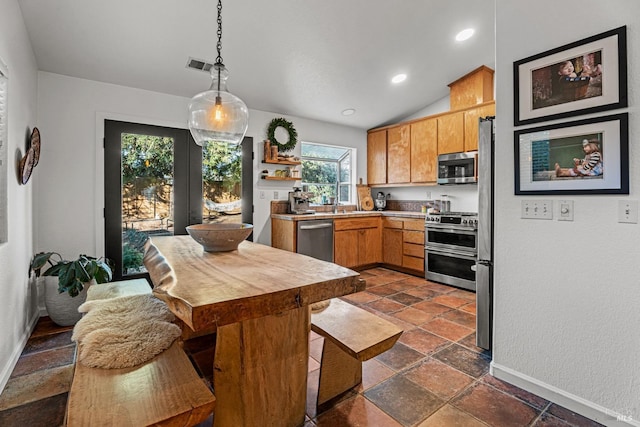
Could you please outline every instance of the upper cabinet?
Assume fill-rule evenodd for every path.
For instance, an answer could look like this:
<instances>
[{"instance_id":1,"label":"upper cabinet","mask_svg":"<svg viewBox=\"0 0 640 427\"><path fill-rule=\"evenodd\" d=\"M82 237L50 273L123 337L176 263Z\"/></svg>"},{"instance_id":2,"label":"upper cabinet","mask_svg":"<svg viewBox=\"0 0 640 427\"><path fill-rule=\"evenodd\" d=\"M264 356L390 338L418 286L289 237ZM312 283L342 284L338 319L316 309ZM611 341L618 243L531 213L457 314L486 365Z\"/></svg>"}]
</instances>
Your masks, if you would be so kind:
<instances>
[{"instance_id":1,"label":"upper cabinet","mask_svg":"<svg viewBox=\"0 0 640 427\"><path fill-rule=\"evenodd\" d=\"M411 179L409 166L411 160L410 125L403 125L387 129L387 183L409 183Z\"/></svg>"},{"instance_id":2,"label":"upper cabinet","mask_svg":"<svg viewBox=\"0 0 640 427\"><path fill-rule=\"evenodd\" d=\"M411 142L410 149L410 181L413 183L424 183L435 182L437 179L437 166L434 159L437 159L438 133L438 123L436 119L425 119L410 124L410 138Z\"/></svg>"},{"instance_id":3,"label":"upper cabinet","mask_svg":"<svg viewBox=\"0 0 640 427\"><path fill-rule=\"evenodd\" d=\"M385 184L387 181L387 129L368 132L367 151L367 178L368 184Z\"/></svg>"},{"instance_id":4,"label":"upper cabinet","mask_svg":"<svg viewBox=\"0 0 640 427\"><path fill-rule=\"evenodd\" d=\"M438 154L454 153L464 151L464 112L454 112L439 116L437 119L438 125Z\"/></svg>"},{"instance_id":5,"label":"upper cabinet","mask_svg":"<svg viewBox=\"0 0 640 427\"><path fill-rule=\"evenodd\" d=\"M493 96L494 90L493 83L494 71L486 66L481 66L448 85L450 89L450 110L456 110L463 109L494 100Z\"/></svg>"},{"instance_id":6,"label":"upper cabinet","mask_svg":"<svg viewBox=\"0 0 640 427\"><path fill-rule=\"evenodd\" d=\"M478 149L479 125L479 117L495 116L495 102L490 102L490 103L464 111L464 151L475 151Z\"/></svg>"}]
</instances>

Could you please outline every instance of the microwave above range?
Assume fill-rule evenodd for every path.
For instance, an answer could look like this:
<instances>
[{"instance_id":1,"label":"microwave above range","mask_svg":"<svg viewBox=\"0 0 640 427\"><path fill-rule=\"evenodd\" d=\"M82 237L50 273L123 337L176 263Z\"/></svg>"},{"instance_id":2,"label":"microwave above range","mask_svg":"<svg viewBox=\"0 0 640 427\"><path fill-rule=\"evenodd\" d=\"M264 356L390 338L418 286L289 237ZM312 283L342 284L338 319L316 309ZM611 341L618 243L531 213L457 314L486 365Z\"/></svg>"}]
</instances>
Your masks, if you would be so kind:
<instances>
[{"instance_id":1,"label":"microwave above range","mask_svg":"<svg viewBox=\"0 0 640 427\"><path fill-rule=\"evenodd\" d=\"M476 183L478 174L477 167L477 163L478 151L467 152L447 154L442 154L438 156L438 173L437 184L459 184Z\"/></svg>"}]
</instances>

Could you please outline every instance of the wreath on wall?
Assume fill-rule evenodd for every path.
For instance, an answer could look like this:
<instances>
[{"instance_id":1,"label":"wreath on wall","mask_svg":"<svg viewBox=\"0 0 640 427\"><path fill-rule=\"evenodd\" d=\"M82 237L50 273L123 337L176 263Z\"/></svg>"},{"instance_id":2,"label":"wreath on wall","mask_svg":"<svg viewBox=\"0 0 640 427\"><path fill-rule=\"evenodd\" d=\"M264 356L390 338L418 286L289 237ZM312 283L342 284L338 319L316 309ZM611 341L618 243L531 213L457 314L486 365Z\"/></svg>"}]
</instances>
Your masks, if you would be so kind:
<instances>
[{"instance_id":1,"label":"wreath on wall","mask_svg":"<svg viewBox=\"0 0 640 427\"><path fill-rule=\"evenodd\" d=\"M297 132L294 127L292 123L283 118L274 118L270 123L267 132L267 137L272 144L277 146L279 152L284 152L292 150L296 146L297 142ZM288 142L284 143L277 141L275 134L276 128L282 127L288 134L289 138Z\"/></svg>"}]
</instances>

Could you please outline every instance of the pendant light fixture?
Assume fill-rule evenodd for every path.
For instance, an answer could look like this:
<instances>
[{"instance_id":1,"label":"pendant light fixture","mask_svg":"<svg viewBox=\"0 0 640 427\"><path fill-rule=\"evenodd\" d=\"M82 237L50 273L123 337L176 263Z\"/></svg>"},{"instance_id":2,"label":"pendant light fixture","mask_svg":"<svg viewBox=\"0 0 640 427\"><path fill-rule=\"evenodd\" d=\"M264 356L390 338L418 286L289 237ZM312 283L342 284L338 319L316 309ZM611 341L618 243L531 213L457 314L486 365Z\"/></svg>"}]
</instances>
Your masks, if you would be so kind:
<instances>
[{"instance_id":1,"label":"pendant light fixture","mask_svg":"<svg viewBox=\"0 0 640 427\"><path fill-rule=\"evenodd\" d=\"M209 89L194 96L189 103L189 129L196 143L201 146L209 142L224 142L238 144L242 142L248 126L248 110L246 105L241 99L227 91L226 84L228 73L221 56L222 21L221 17L222 1L218 0L217 12L218 10L217 51L218 55L215 63L211 69L212 83Z\"/></svg>"}]
</instances>

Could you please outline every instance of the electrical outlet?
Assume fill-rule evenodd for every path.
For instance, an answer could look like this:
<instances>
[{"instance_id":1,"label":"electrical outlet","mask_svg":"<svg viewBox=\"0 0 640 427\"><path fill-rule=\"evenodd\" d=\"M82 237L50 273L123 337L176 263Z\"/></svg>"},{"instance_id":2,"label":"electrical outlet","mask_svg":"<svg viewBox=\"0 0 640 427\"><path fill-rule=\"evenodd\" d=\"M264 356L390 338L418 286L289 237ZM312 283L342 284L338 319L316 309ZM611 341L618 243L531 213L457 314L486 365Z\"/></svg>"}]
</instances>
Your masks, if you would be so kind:
<instances>
[{"instance_id":1,"label":"electrical outlet","mask_svg":"<svg viewBox=\"0 0 640 427\"><path fill-rule=\"evenodd\" d=\"M553 217L553 202L550 200L523 200L521 207L521 218L526 219L538 219L551 220Z\"/></svg>"},{"instance_id":2,"label":"electrical outlet","mask_svg":"<svg viewBox=\"0 0 640 427\"><path fill-rule=\"evenodd\" d=\"M559 210L558 221L574 221L574 204L572 200L559 200Z\"/></svg>"},{"instance_id":3,"label":"electrical outlet","mask_svg":"<svg viewBox=\"0 0 640 427\"><path fill-rule=\"evenodd\" d=\"M278 191L274 191L273 193L273 197L276 201L279 197L279 195Z\"/></svg>"},{"instance_id":4,"label":"electrical outlet","mask_svg":"<svg viewBox=\"0 0 640 427\"><path fill-rule=\"evenodd\" d=\"M432 192L428 191L426 193L426 198L427 200L431 200L431 193Z\"/></svg>"},{"instance_id":5,"label":"electrical outlet","mask_svg":"<svg viewBox=\"0 0 640 427\"><path fill-rule=\"evenodd\" d=\"M259 199L265 199L265 193L264 191L260 191L259 197L261 198Z\"/></svg>"},{"instance_id":6,"label":"electrical outlet","mask_svg":"<svg viewBox=\"0 0 640 427\"><path fill-rule=\"evenodd\" d=\"M618 200L618 223L638 223L638 200Z\"/></svg>"}]
</instances>

